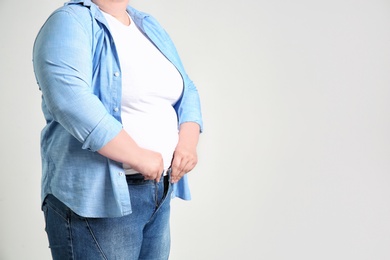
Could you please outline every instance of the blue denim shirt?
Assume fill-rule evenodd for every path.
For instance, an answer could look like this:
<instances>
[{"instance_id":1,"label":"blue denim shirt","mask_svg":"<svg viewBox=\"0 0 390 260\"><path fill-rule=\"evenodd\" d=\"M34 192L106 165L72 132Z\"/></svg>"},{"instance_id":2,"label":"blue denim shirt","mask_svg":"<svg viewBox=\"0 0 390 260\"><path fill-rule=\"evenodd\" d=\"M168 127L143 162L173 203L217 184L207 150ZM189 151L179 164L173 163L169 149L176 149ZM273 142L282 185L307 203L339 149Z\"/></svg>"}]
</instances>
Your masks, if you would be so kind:
<instances>
[{"instance_id":1,"label":"blue denim shirt","mask_svg":"<svg viewBox=\"0 0 390 260\"><path fill-rule=\"evenodd\" d=\"M97 6L89 0L81 1L74 0L67 3L52 14L40 30L34 44L33 55L34 72L39 86L42 92L42 109L47 123L41 134L42 176L42 202L48 193L54 195L79 215L89 217L116 217L131 214L131 201L122 164L105 157L96 152L117 135L122 130L121 117L121 71L119 60L109 28L103 15ZM202 123L199 98L196 88L185 72L176 50L170 38L154 18L129 6L127 10L138 27L177 68L183 78L184 88L181 98L174 106L178 116L178 123L195 122L202 128ZM174 186L173 195L185 199L191 199L186 176Z\"/></svg>"}]
</instances>

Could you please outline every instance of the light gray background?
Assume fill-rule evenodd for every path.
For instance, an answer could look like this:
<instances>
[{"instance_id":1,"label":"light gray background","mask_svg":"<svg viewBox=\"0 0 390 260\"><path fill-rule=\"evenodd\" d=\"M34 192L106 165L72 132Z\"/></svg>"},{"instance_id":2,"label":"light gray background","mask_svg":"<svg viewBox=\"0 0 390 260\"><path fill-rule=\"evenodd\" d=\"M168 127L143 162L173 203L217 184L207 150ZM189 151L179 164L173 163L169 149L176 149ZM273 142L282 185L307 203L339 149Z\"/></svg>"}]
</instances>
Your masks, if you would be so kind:
<instances>
[{"instance_id":1,"label":"light gray background","mask_svg":"<svg viewBox=\"0 0 390 260\"><path fill-rule=\"evenodd\" d=\"M247 0L243 1L215 0L132 0L133 5L156 16L174 39L188 72L199 88L202 99L205 127L199 147L200 163L190 176L193 198L191 203L174 200L172 207L172 260L212 259L323 260L336 259L373 260L390 259L390 103L390 2L386 0L330 0L324 1L302 0ZM32 72L31 49L37 31L51 12L62 4L62 0L17 1L0 0L1 37L0 42L1 110L0 259L50 259L39 199L40 175L39 134L44 123L40 108L40 95Z\"/></svg>"}]
</instances>

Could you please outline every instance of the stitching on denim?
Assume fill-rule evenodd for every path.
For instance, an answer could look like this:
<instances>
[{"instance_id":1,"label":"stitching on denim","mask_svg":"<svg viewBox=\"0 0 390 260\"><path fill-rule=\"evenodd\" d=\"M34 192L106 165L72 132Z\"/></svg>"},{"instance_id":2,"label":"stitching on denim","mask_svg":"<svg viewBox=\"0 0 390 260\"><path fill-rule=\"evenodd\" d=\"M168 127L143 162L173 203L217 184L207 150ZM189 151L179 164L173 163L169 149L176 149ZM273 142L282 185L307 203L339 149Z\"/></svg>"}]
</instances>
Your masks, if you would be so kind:
<instances>
[{"instance_id":1,"label":"stitching on denim","mask_svg":"<svg viewBox=\"0 0 390 260\"><path fill-rule=\"evenodd\" d=\"M72 236L73 238L72 231L72 224L71 217L69 217L69 220L68 218L67 222L69 226L69 233L70 245L71 259L75 259L74 252L73 241Z\"/></svg>"},{"instance_id":2,"label":"stitching on denim","mask_svg":"<svg viewBox=\"0 0 390 260\"><path fill-rule=\"evenodd\" d=\"M45 201L46 206L52 209L56 214L60 216L63 220L67 221L69 220L60 213L61 212L63 211L61 210L48 200Z\"/></svg>"},{"instance_id":3,"label":"stitching on denim","mask_svg":"<svg viewBox=\"0 0 390 260\"><path fill-rule=\"evenodd\" d=\"M170 194L172 193L173 187L171 183L170 182L169 180L168 184L169 186L165 194L164 193L162 199L158 205L150 218L146 223L149 223L152 218L153 220L153 218L157 213L162 206L167 200L169 197L170 199Z\"/></svg>"},{"instance_id":4,"label":"stitching on denim","mask_svg":"<svg viewBox=\"0 0 390 260\"><path fill-rule=\"evenodd\" d=\"M69 244L70 250L70 260L71 260L75 259L74 254L73 242L72 237L72 231L71 218L69 217L64 218L63 215L56 211L61 211L51 203L49 201L45 201L45 206L48 208L52 209L53 212L66 222L67 227L66 228L67 232L68 230L68 238L70 242L70 246ZM45 229L47 229L47 223L45 223ZM48 214L47 210L46 212L45 210L45 214ZM49 242L49 247L51 247L51 246Z\"/></svg>"},{"instance_id":5,"label":"stitching on denim","mask_svg":"<svg viewBox=\"0 0 390 260\"><path fill-rule=\"evenodd\" d=\"M155 191L155 210L157 209L159 205L158 204L158 184L160 184L155 181L154 183Z\"/></svg>"},{"instance_id":6,"label":"stitching on denim","mask_svg":"<svg viewBox=\"0 0 390 260\"><path fill-rule=\"evenodd\" d=\"M92 237L95 242L97 247L103 258L103 259L108 260L108 259L104 253L103 250L97 240L96 236L95 236L93 231L90 225L89 224L88 219L86 218L84 219L90 233Z\"/></svg>"}]
</instances>

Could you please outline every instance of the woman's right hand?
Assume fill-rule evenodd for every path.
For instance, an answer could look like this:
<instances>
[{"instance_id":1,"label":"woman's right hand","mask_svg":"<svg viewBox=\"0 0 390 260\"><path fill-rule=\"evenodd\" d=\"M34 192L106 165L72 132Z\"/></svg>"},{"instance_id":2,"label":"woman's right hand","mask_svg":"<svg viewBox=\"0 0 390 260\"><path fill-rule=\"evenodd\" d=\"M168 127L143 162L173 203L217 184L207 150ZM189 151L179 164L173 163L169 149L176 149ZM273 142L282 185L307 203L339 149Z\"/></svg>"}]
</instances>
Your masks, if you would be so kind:
<instances>
[{"instance_id":1,"label":"woman's right hand","mask_svg":"<svg viewBox=\"0 0 390 260\"><path fill-rule=\"evenodd\" d=\"M147 149L141 148L140 147L133 159L132 157L132 161L134 161L131 165L132 168L143 175L146 181L147 180L156 180L158 183L162 175L164 168L163 159L161 154Z\"/></svg>"}]
</instances>

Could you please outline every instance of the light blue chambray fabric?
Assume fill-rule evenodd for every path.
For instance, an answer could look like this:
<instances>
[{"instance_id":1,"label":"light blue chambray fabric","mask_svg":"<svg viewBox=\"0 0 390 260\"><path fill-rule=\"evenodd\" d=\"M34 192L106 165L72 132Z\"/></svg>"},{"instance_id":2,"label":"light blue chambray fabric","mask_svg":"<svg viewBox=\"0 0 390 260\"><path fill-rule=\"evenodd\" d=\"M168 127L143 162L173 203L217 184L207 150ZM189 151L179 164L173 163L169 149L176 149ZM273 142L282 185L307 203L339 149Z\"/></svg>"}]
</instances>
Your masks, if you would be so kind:
<instances>
[{"instance_id":1,"label":"light blue chambray fabric","mask_svg":"<svg viewBox=\"0 0 390 260\"><path fill-rule=\"evenodd\" d=\"M121 71L114 43L104 17L97 6L89 0L83 1L71 1L52 13L37 35L33 50L33 62L35 75L42 94L42 110L47 123L41 134L42 176L42 202L48 193L54 195L79 215L87 217L116 217L131 214L131 202L122 164L105 158L96 152L119 133L122 129L121 118ZM196 88L185 72L176 50L169 36L154 18L129 6L128 11L136 25L177 68L183 77L184 87L182 96L175 106L179 124L186 122L197 122L203 130L199 98ZM180 182L174 185L173 196L187 200L191 199L186 175Z\"/></svg>"}]
</instances>

